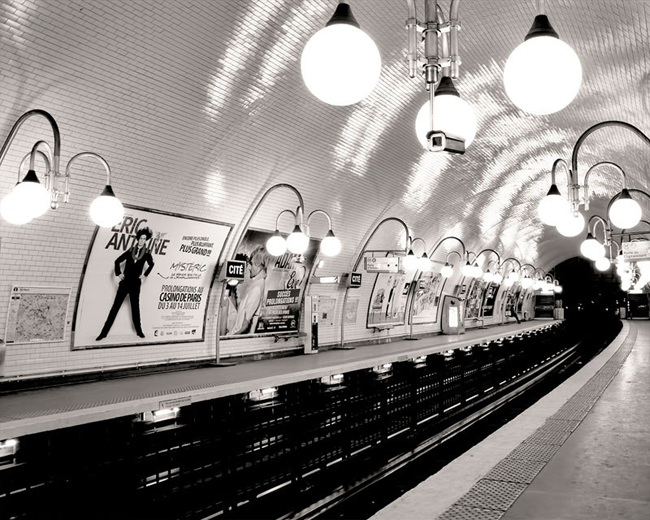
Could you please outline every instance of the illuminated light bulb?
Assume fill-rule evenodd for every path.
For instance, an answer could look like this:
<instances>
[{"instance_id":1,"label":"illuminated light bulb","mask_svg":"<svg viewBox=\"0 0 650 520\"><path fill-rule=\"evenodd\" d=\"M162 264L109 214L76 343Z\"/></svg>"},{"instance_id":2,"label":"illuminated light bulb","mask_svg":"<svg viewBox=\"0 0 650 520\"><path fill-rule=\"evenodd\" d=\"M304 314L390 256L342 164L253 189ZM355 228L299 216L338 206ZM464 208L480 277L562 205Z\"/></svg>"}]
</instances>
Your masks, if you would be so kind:
<instances>
[{"instance_id":1,"label":"illuminated light bulb","mask_svg":"<svg viewBox=\"0 0 650 520\"><path fill-rule=\"evenodd\" d=\"M442 267L441 271L441 275L445 278L448 278L452 276L453 272L453 267L447 263Z\"/></svg>"},{"instance_id":2,"label":"illuminated light bulb","mask_svg":"<svg viewBox=\"0 0 650 520\"><path fill-rule=\"evenodd\" d=\"M580 61L574 50L567 44L559 39L545 15L538 15L524 41L512 53L506 63L504 71L504 81L506 92L512 102L520 109L531 114L541 115L554 113L562 109L572 101L579 91L582 79L582 69Z\"/></svg>"},{"instance_id":3,"label":"illuminated light bulb","mask_svg":"<svg viewBox=\"0 0 650 520\"><path fill-rule=\"evenodd\" d=\"M326 26L313 35L304 47L301 59L301 68L303 79L310 92L320 100L331 105L344 106L356 103L363 99L375 88L381 74L381 58L376 44L366 33L362 31L353 16L349 4L340 3Z\"/></svg>"},{"instance_id":4,"label":"illuminated light bulb","mask_svg":"<svg viewBox=\"0 0 650 520\"><path fill-rule=\"evenodd\" d=\"M623 229L629 229L634 227L640 222L642 215L642 210L640 206L635 200L631 198L629 191L627 189L623 189L616 200L612 204L609 211L609 217L612 223L617 227Z\"/></svg>"},{"instance_id":5,"label":"illuminated light bulb","mask_svg":"<svg viewBox=\"0 0 650 520\"><path fill-rule=\"evenodd\" d=\"M595 260L605 255L605 247L593 237L593 235L589 232L584 240L581 244L580 249L582 255L591 260Z\"/></svg>"},{"instance_id":6,"label":"illuminated light bulb","mask_svg":"<svg viewBox=\"0 0 650 520\"><path fill-rule=\"evenodd\" d=\"M583 231L585 224L585 220L582 214L578 212L577 215L572 214L564 215L563 217L557 225L557 229L560 234L566 237L575 237Z\"/></svg>"},{"instance_id":7,"label":"illuminated light bulb","mask_svg":"<svg viewBox=\"0 0 650 520\"><path fill-rule=\"evenodd\" d=\"M530 277L526 275L522 280L522 287L525 289L531 288L534 283L534 282Z\"/></svg>"},{"instance_id":8,"label":"illuminated light bulb","mask_svg":"<svg viewBox=\"0 0 650 520\"><path fill-rule=\"evenodd\" d=\"M503 277L499 272L495 273L493 279L494 283L498 284L500 285L503 281Z\"/></svg>"},{"instance_id":9,"label":"illuminated light bulb","mask_svg":"<svg viewBox=\"0 0 650 520\"><path fill-rule=\"evenodd\" d=\"M492 282L494 280L494 276L488 269L483 275L483 280L488 283Z\"/></svg>"},{"instance_id":10,"label":"illuminated light bulb","mask_svg":"<svg viewBox=\"0 0 650 520\"><path fill-rule=\"evenodd\" d=\"M111 227L121 222L124 215L124 208L121 202L115 195L111 186L106 185L101 195L94 200L91 205L89 211L92 219L99 227Z\"/></svg>"},{"instance_id":11,"label":"illuminated light bulb","mask_svg":"<svg viewBox=\"0 0 650 520\"><path fill-rule=\"evenodd\" d=\"M473 277L474 275L474 271L472 265L468 262L462 267L461 274L465 277Z\"/></svg>"},{"instance_id":12,"label":"illuminated light bulb","mask_svg":"<svg viewBox=\"0 0 650 520\"><path fill-rule=\"evenodd\" d=\"M557 294L558 294L562 293L563 289L564 288L560 285L554 285L553 287L553 291Z\"/></svg>"},{"instance_id":13,"label":"illuminated light bulb","mask_svg":"<svg viewBox=\"0 0 650 520\"><path fill-rule=\"evenodd\" d=\"M595 266L599 271L603 271L603 272L608 270L611 264L610 260L605 257L601 257L596 260L595 265Z\"/></svg>"},{"instance_id":14,"label":"illuminated light bulb","mask_svg":"<svg viewBox=\"0 0 650 520\"><path fill-rule=\"evenodd\" d=\"M34 170L29 170L22 182L16 184L11 193L15 204L24 208L29 214L31 218L36 218L44 214L50 206L50 195L46 188L39 181Z\"/></svg>"},{"instance_id":15,"label":"illuminated light bulb","mask_svg":"<svg viewBox=\"0 0 650 520\"><path fill-rule=\"evenodd\" d=\"M508 277L507 277L504 282L504 285L508 288L512 287L514 285L515 281L512 279Z\"/></svg>"},{"instance_id":16,"label":"illuminated light bulb","mask_svg":"<svg viewBox=\"0 0 650 520\"><path fill-rule=\"evenodd\" d=\"M541 289L541 283L539 280L535 280L532 286L533 290L536 291L540 289Z\"/></svg>"},{"instance_id":17,"label":"illuminated light bulb","mask_svg":"<svg viewBox=\"0 0 650 520\"><path fill-rule=\"evenodd\" d=\"M294 229L290 235L286 238L287 247L289 251L295 254L300 254L304 253L307 249L309 245L309 238L306 234L305 235L297 224Z\"/></svg>"},{"instance_id":18,"label":"illuminated light bulb","mask_svg":"<svg viewBox=\"0 0 650 520\"><path fill-rule=\"evenodd\" d=\"M472 267L473 272L472 276L476 278L478 278L482 277L483 273L483 271L481 267L479 267L476 261Z\"/></svg>"},{"instance_id":19,"label":"illuminated light bulb","mask_svg":"<svg viewBox=\"0 0 650 520\"><path fill-rule=\"evenodd\" d=\"M404 271L409 271L417 269L419 260L415 255L411 248L403 259L402 264Z\"/></svg>"},{"instance_id":20,"label":"illuminated light bulb","mask_svg":"<svg viewBox=\"0 0 650 520\"><path fill-rule=\"evenodd\" d=\"M434 130L442 131L447 135L463 139L466 150L475 138L477 127L476 118L473 108L464 100L460 96L450 77L443 77L436 91L434 102ZM417 137L424 148L428 149L427 135L430 130L429 100L421 108L416 117L415 128Z\"/></svg>"},{"instance_id":21,"label":"illuminated light bulb","mask_svg":"<svg viewBox=\"0 0 650 520\"><path fill-rule=\"evenodd\" d=\"M266 248L269 254L273 256L280 256L284 254L287 249L287 242L277 229L267 241L266 244Z\"/></svg>"},{"instance_id":22,"label":"illuminated light bulb","mask_svg":"<svg viewBox=\"0 0 650 520\"><path fill-rule=\"evenodd\" d=\"M432 264L431 260L428 257L427 253L425 251L422 256L418 260L418 269L423 272L427 272L431 270Z\"/></svg>"},{"instance_id":23,"label":"illuminated light bulb","mask_svg":"<svg viewBox=\"0 0 650 520\"><path fill-rule=\"evenodd\" d=\"M339 239L334 235L332 230L330 229L325 237L322 241L320 247L321 252L326 256L331 257L335 256L339 254L341 250L341 243Z\"/></svg>"},{"instance_id":24,"label":"illuminated light bulb","mask_svg":"<svg viewBox=\"0 0 650 520\"><path fill-rule=\"evenodd\" d=\"M538 216L543 223L550 226L554 226L558 224L562 218L570 212L570 207L568 202L561 194L555 184L552 184L547 194L540 202L538 206Z\"/></svg>"},{"instance_id":25,"label":"illuminated light bulb","mask_svg":"<svg viewBox=\"0 0 650 520\"><path fill-rule=\"evenodd\" d=\"M27 223L32 220L32 216L26 207L18 203L17 199L13 195L12 191L0 200L0 214L4 220L13 225L22 225Z\"/></svg>"}]
</instances>

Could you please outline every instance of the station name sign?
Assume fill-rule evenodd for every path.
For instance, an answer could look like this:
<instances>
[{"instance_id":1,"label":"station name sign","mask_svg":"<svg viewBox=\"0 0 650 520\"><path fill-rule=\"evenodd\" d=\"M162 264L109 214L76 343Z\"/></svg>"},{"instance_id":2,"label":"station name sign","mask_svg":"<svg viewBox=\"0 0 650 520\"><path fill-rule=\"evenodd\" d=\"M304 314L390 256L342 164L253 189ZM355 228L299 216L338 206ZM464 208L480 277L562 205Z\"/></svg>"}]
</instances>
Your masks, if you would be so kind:
<instances>
[{"instance_id":1,"label":"station name sign","mask_svg":"<svg viewBox=\"0 0 650 520\"><path fill-rule=\"evenodd\" d=\"M364 263L365 271L371 273L395 273L399 272L399 257L385 257L379 258L371 257L364 259Z\"/></svg>"},{"instance_id":2,"label":"station name sign","mask_svg":"<svg viewBox=\"0 0 650 520\"><path fill-rule=\"evenodd\" d=\"M235 260L228 260L226 264L226 278L240 280L244 280L245 276L245 261Z\"/></svg>"},{"instance_id":3,"label":"station name sign","mask_svg":"<svg viewBox=\"0 0 650 520\"><path fill-rule=\"evenodd\" d=\"M623 242L623 255L625 262L634 262L650 260L650 241L640 241L636 242Z\"/></svg>"},{"instance_id":4,"label":"station name sign","mask_svg":"<svg viewBox=\"0 0 650 520\"><path fill-rule=\"evenodd\" d=\"M359 273L353 272L349 274L348 279L348 287L353 288L358 288L361 286L362 280L362 273Z\"/></svg>"}]
</instances>

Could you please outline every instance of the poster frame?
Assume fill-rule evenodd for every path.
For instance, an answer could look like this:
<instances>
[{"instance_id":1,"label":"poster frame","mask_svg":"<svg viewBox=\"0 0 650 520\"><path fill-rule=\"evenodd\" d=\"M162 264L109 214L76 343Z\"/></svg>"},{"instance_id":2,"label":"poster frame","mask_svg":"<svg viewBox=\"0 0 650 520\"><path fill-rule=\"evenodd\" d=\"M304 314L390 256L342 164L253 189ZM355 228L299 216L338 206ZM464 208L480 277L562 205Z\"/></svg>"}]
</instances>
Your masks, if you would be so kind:
<instances>
[{"instance_id":1,"label":"poster frame","mask_svg":"<svg viewBox=\"0 0 650 520\"><path fill-rule=\"evenodd\" d=\"M227 227L228 231L224 240L224 244L216 260L214 271L212 275L208 289L208 297L203 318L203 328L201 338L182 340L176 340L161 342L144 342L133 345L109 345L74 347L74 341L79 303L83 282L94 243L100 226L96 225L91 237L87 250L82 269L75 301L70 337L70 350L75 351L122 348L129 348L154 345L188 343L197 343L206 341L206 325L212 290L215 281L219 272L222 268L222 259L232 232L235 225L229 223L172 212L143 207L129 204L123 204L125 209L131 209L211 224L215 224Z\"/></svg>"},{"instance_id":2,"label":"poster frame","mask_svg":"<svg viewBox=\"0 0 650 520\"><path fill-rule=\"evenodd\" d=\"M432 321L425 321L416 323L412 321L414 316L412 310L409 314L408 325L418 326L423 325L437 324L440 319L441 321L441 316L442 296L444 292L444 288L446 283L448 279L446 277L442 277L442 283L440 284L439 299L439 303L438 308L436 312L436 319ZM414 303L415 296L415 292L424 273L420 272L417 280L414 280L413 284L416 284L413 290L413 295L412 299L414 301L409 303ZM440 274L435 272L434 277Z\"/></svg>"}]
</instances>

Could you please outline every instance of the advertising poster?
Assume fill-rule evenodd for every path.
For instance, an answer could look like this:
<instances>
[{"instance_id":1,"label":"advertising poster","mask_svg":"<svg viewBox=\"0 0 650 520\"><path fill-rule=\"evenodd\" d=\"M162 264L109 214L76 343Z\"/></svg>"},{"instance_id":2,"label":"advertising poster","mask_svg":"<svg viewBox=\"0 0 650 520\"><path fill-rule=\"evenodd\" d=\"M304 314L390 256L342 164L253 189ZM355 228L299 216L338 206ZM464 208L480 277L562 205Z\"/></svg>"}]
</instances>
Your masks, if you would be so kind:
<instances>
[{"instance_id":1,"label":"advertising poster","mask_svg":"<svg viewBox=\"0 0 650 520\"><path fill-rule=\"evenodd\" d=\"M500 286L491 282L485 290L485 297L483 305L483 317L493 317L494 314L495 300Z\"/></svg>"},{"instance_id":2,"label":"advertising poster","mask_svg":"<svg viewBox=\"0 0 650 520\"><path fill-rule=\"evenodd\" d=\"M319 325L324 326L334 326L334 321L335 311L337 299L323 296L319 296L318 299Z\"/></svg>"},{"instance_id":3,"label":"advertising poster","mask_svg":"<svg viewBox=\"0 0 650 520\"><path fill-rule=\"evenodd\" d=\"M64 340L66 321L71 290L70 288L38 287L12 286L5 332L5 344L15 344L35 342L60 341Z\"/></svg>"},{"instance_id":4,"label":"advertising poster","mask_svg":"<svg viewBox=\"0 0 650 520\"><path fill-rule=\"evenodd\" d=\"M441 274L435 274L431 272L427 272L422 274L419 279L417 288L414 295L412 319L412 324L419 324L436 323L441 294L446 280Z\"/></svg>"},{"instance_id":5,"label":"advertising poster","mask_svg":"<svg viewBox=\"0 0 650 520\"><path fill-rule=\"evenodd\" d=\"M517 306L516 308L518 313L521 313L523 309L524 298L526 294L527 291L523 290L521 284L518 288L518 293L517 291L516 298Z\"/></svg>"},{"instance_id":6,"label":"advertising poster","mask_svg":"<svg viewBox=\"0 0 650 520\"><path fill-rule=\"evenodd\" d=\"M73 349L96 348L178 342L203 341L205 319L210 289L221 252L231 230L230 225L183 216L127 206L122 222L112 228L98 228L91 244L79 289L73 324Z\"/></svg>"},{"instance_id":7,"label":"advertising poster","mask_svg":"<svg viewBox=\"0 0 650 520\"><path fill-rule=\"evenodd\" d=\"M381 273L377 275L370 300L367 321L367 328L384 325L403 325L405 322L406 306L408 298L409 290L415 274L415 270L404 273Z\"/></svg>"},{"instance_id":8,"label":"advertising poster","mask_svg":"<svg viewBox=\"0 0 650 520\"><path fill-rule=\"evenodd\" d=\"M483 295L486 284L486 282L481 279L474 279L471 283L466 302L466 310L465 319L474 319L479 317Z\"/></svg>"},{"instance_id":9,"label":"advertising poster","mask_svg":"<svg viewBox=\"0 0 650 520\"><path fill-rule=\"evenodd\" d=\"M307 250L303 255L294 254L288 251L281 256L273 257L266 250L266 242L272 236L272 232L248 229L234 257L247 261L245 280L234 287L227 287L221 311L220 334L224 337L242 337L257 334L274 334L299 331L301 306L304 293L319 245L319 241L311 240Z\"/></svg>"},{"instance_id":10,"label":"advertising poster","mask_svg":"<svg viewBox=\"0 0 650 520\"><path fill-rule=\"evenodd\" d=\"M345 308L345 324L356 324L359 304L359 298L351 298L347 300Z\"/></svg>"}]
</instances>

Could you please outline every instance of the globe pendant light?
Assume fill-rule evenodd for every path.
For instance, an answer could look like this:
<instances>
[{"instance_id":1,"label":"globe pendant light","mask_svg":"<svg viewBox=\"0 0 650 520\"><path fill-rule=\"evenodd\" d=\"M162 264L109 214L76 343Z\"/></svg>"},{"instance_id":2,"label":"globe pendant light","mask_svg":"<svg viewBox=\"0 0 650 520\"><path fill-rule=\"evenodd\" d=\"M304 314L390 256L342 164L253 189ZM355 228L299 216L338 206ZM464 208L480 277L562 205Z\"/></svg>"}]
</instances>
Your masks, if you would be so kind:
<instances>
[{"instance_id":1,"label":"globe pendant light","mask_svg":"<svg viewBox=\"0 0 650 520\"><path fill-rule=\"evenodd\" d=\"M560 294L563 292L563 288L559 283L556 279L552 288L553 292L557 293L555 294Z\"/></svg>"},{"instance_id":2,"label":"globe pendant light","mask_svg":"<svg viewBox=\"0 0 650 520\"><path fill-rule=\"evenodd\" d=\"M338 106L350 105L358 102L367 96L374 88L378 82L381 70L381 58L377 47L372 39L360 29L347 3L340 3L326 26L311 37L305 46L301 59L301 69L304 82L313 95L325 103Z\"/></svg>"},{"instance_id":3,"label":"globe pendant light","mask_svg":"<svg viewBox=\"0 0 650 520\"><path fill-rule=\"evenodd\" d=\"M115 195L114 191L110 185L106 185L100 196L93 201L89 209L92 220L100 227L111 227L119 223L122 219L124 215L124 208L121 202Z\"/></svg>"},{"instance_id":4,"label":"globe pendant light","mask_svg":"<svg viewBox=\"0 0 650 520\"><path fill-rule=\"evenodd\" d=\"M465 143L465 148L469 147L475 137L477 125L474 111L468 103L461 98L450 77L444 76L436 89L434 101L434 129L442 131L447 135L463 139ZM427 101L418 112L415 125L417 138L425 149L428 149L427 136L430 130L429 101Z\"/></svg>"},{"instance_id":5,"label":"globe pendant light","mask_svg":"<svg viewBox=\"0 0 650 520\"><path fill-rule=\"evenodd\" d=\"M467 262L463 267L461 271L461 274L465 277L470 277L470 278L474 276L474 270L471 264L470 264L468 260Z\"/></svg>"},{"instance_id":6,"label":"globe pendant light","mask_svg":"<svg viewBox=\"0 0 650 520\"><path fill-rule=\"evenodd\" d=\"M580 61L574 50L567 44L561 41L551 25L546 15L540 14L535 17L533 24L524 41L515 49L507 60L504 72L505 89L512 102L523 111L538 115L555 113L569 104L579 91L582 78L582 69Z\"/></svg>"},{"instance_id":7,"label":"globe pendant light","mask_svg":"<svg viewBox=\"0 0 650 520\"><path fill-rule=\"evenodd\" d=\"M415 270L418 266L418 259L413 252L411 248L403 259L402 264L404 270L407 271Z\"/></svg>"},{"instance_id":8,"label":"globe pendant light","mask_svg":"<svg viewBox=\"0 0 650 520\"><path fill-rule=\"evenodd\" d=\"M431 270L432 264L431 260L428 257L427 253L425 251L422 256L418 259L418 269L423 272L427 272Z\"/></svg>"},{"instance_id":9,"label":"globe pendant light","mask_svg":"<svg viewBox=\"0 0 650 520\"><path fill-rule=\"evenodd\" d=\"M585 225L585 221L583 215L578 212L577 215L572 214L564 215L560 221L557 225L557 229L560 234L566 237L575 237L583 231Z\"/></svg>"},{"instance_id":10,"label":"globe pendant light","mask_svg":"<svg viewBox=\"0 0 650 520\"><path fill-rule=\"evenodd\" d=\"M24 209L30 217L30 219L39 217L45 213L50 205L50 195L46 188L39 181L34 170L29 170L22 182L18 183L12 190L11 195L16 206Z\"/></svg>"},{"instance_id":11,"label":"globe pendant light","mask_svg":"<svg viewBox=\"0 0 650 520\"><path fill-rule=\"evenodd\" d=\"M300 254L304 253L307 249L309 245L309 237L305 234L304 234L301 229L297 224L291 234L287 237L286 244L289 251L295 254Z\"/></svg>"},{"instance_id":12,"label":"globe pendant light","mask_svg":"<svg viewBox=\"0 0 650 520\"><path fill-rule=\"evenodd\" d=\"M273 256L280 256L284 254L287 249L287 242L277 229L267 241L266 244L266 248L269 254Z\"/></svg>"},{"instance_id":13,"label":"globe pendant light","mask_svg":"<svg viewBox=\"0 0 650 520\"><path fill-rule=\"evenodd\" d=\"M503 281L503 276L498 272L494 274L493 281L496 284L500 285Z\"/></svg>"},{"instance_id":14,"label":"globe pendant light","mask_svg":"<svg viewBox=\"0 0 650 520\"><path fill-rule=\"evenodd\" d=\"M27 223L33 219L26 207L20 204L14 196L12 191L0 200L0 214L4 220L14 225L22 225Z\"/></svg>"},{"instance_id":15,"label":"globe pendant light","mask_svg":"<svg viewBox=\"0 0 650 520\"><path fill-rule=\"evenodd\" d=\"M447 278L451 277L453 273L453 267L447 263L445 263L445 264L441 270L441 273L442 277Z\"/></svg>"},{"instance_id":16,"label":"globe pendant light","mask_svg":"<svg viewBox=\"0 0 650 520\"><path fill-rule=\"evenodd\" d=\"M623 229L629 229L634 227L641 221L642 211L640 205L632 198L628 190L624 188L621 192L616 200L612 204L609 211L609 217L612 223L617 227Z\"/></svg>"},{"instance_id":17,"label":"globe pendant light","mask_svg":"<svg viewBox=\"0 0 650 520\"><path fill-rule=\"evenodd\" d=\"M336 237L331 229L330 229L324 239L322 240L320 248L321 252L326 256L331 257L338 255L341 250L341 244L340 240Z\"/></svg>"},{"instance_id":18,"label":"globe pendant light","mask_svg":"<svg viewBox=\"0 0 650 520\"><path fill-rule=\"evenodd\" d=\"M594 238L591 232L589 232L580 247L581 254L587 258L591 260L596 260L601 257L605 256L605 249L603 245Z\"/></svg>"},{"instance_id":19,"label":"globe pendant light","mask_svg":"<svg viewBox=\"0 0 650 520\"><path fill-rule=\"evenodd\" d=\"M604 256L599 258L595 261L595 265L598 270L603 272L608 270L611 264L610 260Z\"/></svg>"},{"instance_id":20,"label":"globe pendant light","mask_svg":"<svg viewBox=\"0 0 650 520\"><path fill-rule=\"evenodd\" d=\"M552 184L547 194L540 202L538 206L538 215L541 221L545 224L551 226L557 225L561 218L568 214L570 209L568 201L562 196L557 187L556 184Z\"/></svg>"},{"instance_id":21,"label":"globe pendant light","mask_svg":"<svg viewBox=\"0 0 650 520\"><path fill-rule=\"evenodd\" d=\"M488 283L492 282L494 278L494 275L490 272L489 268L483 275L483 280Z\"/></svg>"},{"instance_id":22,"label":"globe pendant light","mask_svg":"<svg viewBox=\"0 0 650 520\"><path fill-rule=\"evenodd\" d=\"M481 267L479 267L476 261L472 267L472 269L473 277L478 278L479 278L483 275L483 271Z\"/></svg>"}]
</instances>

